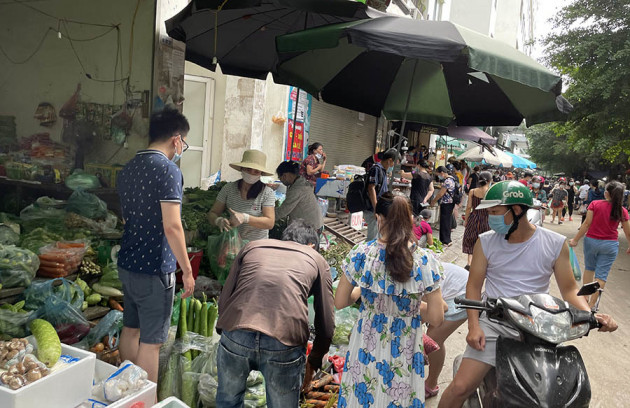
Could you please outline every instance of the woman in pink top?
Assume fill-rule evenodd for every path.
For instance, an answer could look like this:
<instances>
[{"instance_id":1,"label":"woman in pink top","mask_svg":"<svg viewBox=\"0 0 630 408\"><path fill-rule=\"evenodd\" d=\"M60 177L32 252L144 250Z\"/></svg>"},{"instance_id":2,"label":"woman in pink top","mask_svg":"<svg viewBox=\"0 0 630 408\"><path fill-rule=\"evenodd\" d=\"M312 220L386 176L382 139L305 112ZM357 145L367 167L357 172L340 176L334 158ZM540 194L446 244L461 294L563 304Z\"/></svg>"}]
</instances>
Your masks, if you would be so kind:
<instances>
[{"instance_id":1,"label":"woman in pink top","mask_svg":"<svg viewBox=\"0 0 630 408\"><path fill-rule=\"evenodd\" d=\"M588 283L594 281L598 281L602 289L605 285L609 272L617 256L619 247L618 238L618 227L621 222L626 238L630 243L630 225L628 212L623 206L623 196L625 189L624 185L616 181L612 181L605 186L604 200L594 201L589 205L586 218L575 237L568 242L571 247L575 247L581 238L586 234L584 245L585 268L583 282ZM598 293L591 296L589 303L593 307L599 295ZM630 247L626 253L630 254Z\"/></svg>"}]
</instances>

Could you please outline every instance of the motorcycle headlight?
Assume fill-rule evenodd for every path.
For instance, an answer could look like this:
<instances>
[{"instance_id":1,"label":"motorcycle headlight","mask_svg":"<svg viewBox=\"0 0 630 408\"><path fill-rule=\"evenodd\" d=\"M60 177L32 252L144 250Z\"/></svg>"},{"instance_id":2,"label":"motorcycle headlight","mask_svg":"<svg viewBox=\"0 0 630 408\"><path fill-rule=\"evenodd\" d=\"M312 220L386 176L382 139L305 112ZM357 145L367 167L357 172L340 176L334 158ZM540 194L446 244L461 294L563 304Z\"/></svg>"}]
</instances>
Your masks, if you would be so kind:
<instances>
[{"instance_id":1,"label":"motorcycle headlight","mask_svg":"<svg viewBox=\"0 0 630 408\"><path fill-rule=\"evenodd\" d=\"M532 315L528 316L509 309L509 314L517 325L529 332L544 340L554 344L559 344L563 342L581 337L587 333L589 329L589 323L584 323L573 326L571 315L569 311L553 314L532 305L530 308Z\"/></svg>"}]
</instances>

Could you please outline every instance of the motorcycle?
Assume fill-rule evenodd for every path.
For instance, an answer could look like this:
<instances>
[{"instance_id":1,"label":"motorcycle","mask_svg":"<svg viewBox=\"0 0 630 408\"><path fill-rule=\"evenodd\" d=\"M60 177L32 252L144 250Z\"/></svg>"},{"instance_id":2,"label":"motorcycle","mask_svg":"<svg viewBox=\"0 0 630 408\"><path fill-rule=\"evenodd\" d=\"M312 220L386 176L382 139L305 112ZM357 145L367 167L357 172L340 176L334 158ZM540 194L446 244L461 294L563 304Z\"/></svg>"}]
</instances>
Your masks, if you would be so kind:
<instances>
[{"instance_id":1,"label":"motorcycle","mask_svg":"<svg viewBox=\"0 0 630 408\"><path fill-rule=\"evenodd\" d=\"M564 342L587 336L592 329L601 327L594 315L598 309L602 290L596 281L583 286L577 295L585 296L600 292L598 300L592 311L579 310L562 300L547 294L524 295L510 298L491 298L481 301L459 298L454 299L458 308L474 309L485 312L490 320L520 332L521 340L499 337L496 350L496 366L484 378L477 391L472 394L464 404L464 408L512 408L521 407L564 408L589 407L591 395L590 384L584 363L578 350L573 346L559 346ZM462 355L455 359L454 374L460 366Z\"/></svg>"},{"instance_id":2,"label":"motorcycle","mask_svg":"<svg viewBox=\"0 0 630 408\"><path fill-rule=\"evenodd\" d=\"M534 225L538 227L543 227L543 221L546 204L541 203L539 200L534 200L534 205L528 210L526 215L529 222Z\"/></svg>"}]
</instances>

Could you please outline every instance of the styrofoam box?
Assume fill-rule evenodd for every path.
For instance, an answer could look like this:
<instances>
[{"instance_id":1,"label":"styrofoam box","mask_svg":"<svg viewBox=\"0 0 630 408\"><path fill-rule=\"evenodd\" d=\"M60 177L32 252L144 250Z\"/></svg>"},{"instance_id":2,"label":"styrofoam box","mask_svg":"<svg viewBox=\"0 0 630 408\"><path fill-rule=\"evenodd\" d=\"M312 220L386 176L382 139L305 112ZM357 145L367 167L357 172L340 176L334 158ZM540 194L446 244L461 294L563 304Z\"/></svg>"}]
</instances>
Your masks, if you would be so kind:
<instances>
[{"instance_id":1,"label":"styrofoam box","mask_svg":"<svg viewBox=\"0 0 630 408\"><path fill-rule=\"evenodd\" d=\"M141 407L145 407L147 408L152 407L156 400L156 395L157 385L149 380L148 384L143 388L137 392L108 405L108 408L122 408ZM117 367L97 359L95 366L94 381L97 382L101 381L107 378L117 370ZM144 404L137 404L141 402Z\"/></svg>"},{"instance_id":2,"label":"styrofoam box","mask_svg":"<svg viewBox=\"0 0 630 408\"><path fill-rule=\"evenodd\" d=\"M96 358L94 353L63 344L62 345L62 354L81 359L61 369L53 371L45 377L17 390L12 390L5 387L0 387L0 408L34 408L38 407L55 408L65 408L74 407L90 397L93 380L95 363ZM36 347L36 340L32 336L27 339Z\"/></svg>"},{"instance_id":3,"label":"styrofoam box","mask_svg":"<svg viewBox=\"0 0 630 408\"><path fill-rule=\"evenodd\" d=\"M153 406L152 408L190 408L184 402L175 397L170 397Z\"/></svg>"}]
</instances>

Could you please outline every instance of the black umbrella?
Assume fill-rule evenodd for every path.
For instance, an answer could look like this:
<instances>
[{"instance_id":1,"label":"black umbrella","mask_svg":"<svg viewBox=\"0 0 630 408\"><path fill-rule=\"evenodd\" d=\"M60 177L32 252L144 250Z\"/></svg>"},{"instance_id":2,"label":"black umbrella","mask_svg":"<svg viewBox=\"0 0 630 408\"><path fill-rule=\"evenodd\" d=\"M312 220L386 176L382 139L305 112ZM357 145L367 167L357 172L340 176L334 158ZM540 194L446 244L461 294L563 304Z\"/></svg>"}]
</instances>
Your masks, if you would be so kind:
<instances>
[{"instance_id":1,"label":"black umbrella","mask_svg":"<svg viewBox=\"0 0 630 408\"><path fill-rule=\"evenodd\" d=\"M383 14L372 10L368 13L368 8L365 4L349 0L197 0L192 2L175 16L166 22L167 31L170 37L186 43L186 60L190 61L214 71L218 62L223 73L259 79L264 79L274 68L278 60L275 42L276 36L325 25L368 18Z\"/></svg>"}]
</instances>

